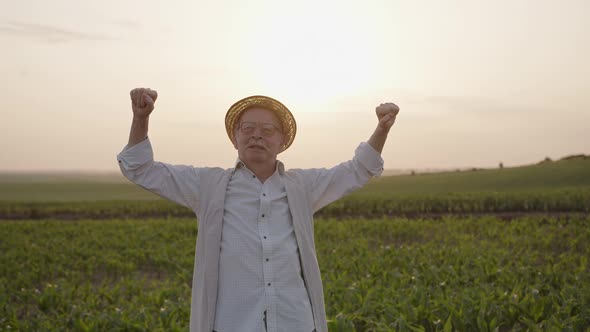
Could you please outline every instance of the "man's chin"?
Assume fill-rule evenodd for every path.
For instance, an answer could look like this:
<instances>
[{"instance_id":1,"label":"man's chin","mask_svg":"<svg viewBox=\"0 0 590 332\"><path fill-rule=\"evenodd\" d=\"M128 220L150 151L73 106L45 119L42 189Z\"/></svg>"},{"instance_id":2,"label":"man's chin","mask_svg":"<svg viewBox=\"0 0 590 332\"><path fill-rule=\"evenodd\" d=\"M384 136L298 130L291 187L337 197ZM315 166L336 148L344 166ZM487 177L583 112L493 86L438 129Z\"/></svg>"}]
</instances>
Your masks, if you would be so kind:
<instances>
[{"instance_id":1,"label":"man's chin","mask_svg":"<svg viewBox=\"0 0 590 332\"><path fill-rule=\"evenodd\" d=\"M259 163L267 161L270 159L268 155L265 151L248 151L245 155L245 157L246 161L251 162Z\"/></svg>"}]
</instances>

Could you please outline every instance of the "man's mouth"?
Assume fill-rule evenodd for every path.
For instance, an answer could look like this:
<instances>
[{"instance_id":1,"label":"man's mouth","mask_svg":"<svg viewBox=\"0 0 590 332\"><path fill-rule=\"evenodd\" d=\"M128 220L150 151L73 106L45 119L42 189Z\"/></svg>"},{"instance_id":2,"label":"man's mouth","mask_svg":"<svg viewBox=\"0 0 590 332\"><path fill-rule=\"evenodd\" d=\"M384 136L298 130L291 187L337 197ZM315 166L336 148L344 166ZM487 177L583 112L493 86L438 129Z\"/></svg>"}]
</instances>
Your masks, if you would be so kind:
<instances>
[{"instance_id":1,"label":"man's mouth","mask_svg":"<svg viewBox=\"0 0 590 332\"><path fill-rule=\"evenodd\" d=\"M251 149L258 150L264 151L262 150L266 150L266 148L260 145L252 145L248 147Z\"/></svg>"}]
</instances>

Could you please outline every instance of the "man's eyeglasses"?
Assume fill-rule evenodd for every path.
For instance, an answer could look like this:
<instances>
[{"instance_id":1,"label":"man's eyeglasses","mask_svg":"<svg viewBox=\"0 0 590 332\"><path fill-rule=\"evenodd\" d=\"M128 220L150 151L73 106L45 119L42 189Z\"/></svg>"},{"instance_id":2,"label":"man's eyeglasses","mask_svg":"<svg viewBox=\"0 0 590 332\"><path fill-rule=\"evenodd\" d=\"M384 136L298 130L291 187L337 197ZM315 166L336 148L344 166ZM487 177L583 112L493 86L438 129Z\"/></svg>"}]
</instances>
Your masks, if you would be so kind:
<instances>
[{"instance_id":1,"label":"man's eyeglasses","mask_svg":"<svg viewBox=\"0 0 590 332\"><path fill-rule=\"evenodd\" d=\"M276 132L280 132L280 129L273 125L269 123L251 122L242 122L239 128L242 133L247 135L251 135L255 132L256 128L260 128L260 132L262 136L268 137L273 136Z\"/></svg>"}]
</instances>

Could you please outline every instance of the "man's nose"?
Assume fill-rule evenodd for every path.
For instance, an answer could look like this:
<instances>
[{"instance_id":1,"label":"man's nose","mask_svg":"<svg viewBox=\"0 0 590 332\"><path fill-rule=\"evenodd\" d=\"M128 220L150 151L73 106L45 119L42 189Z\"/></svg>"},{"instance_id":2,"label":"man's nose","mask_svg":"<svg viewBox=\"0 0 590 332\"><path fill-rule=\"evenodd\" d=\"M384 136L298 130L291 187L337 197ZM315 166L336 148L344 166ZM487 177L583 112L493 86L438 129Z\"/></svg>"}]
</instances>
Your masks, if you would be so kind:
<instances>
[{"instance_id":1,"label":"man's nose","mask_svg":"<svg viewBox=\"0 0 590 332\"><path fill-rule=\"evenodd\" d=\"M253 132L252 131L252 135L253 137L257 137L261 138L262 136L262 128L257 126L256 126Z\"/></svg>"}]
</instances>

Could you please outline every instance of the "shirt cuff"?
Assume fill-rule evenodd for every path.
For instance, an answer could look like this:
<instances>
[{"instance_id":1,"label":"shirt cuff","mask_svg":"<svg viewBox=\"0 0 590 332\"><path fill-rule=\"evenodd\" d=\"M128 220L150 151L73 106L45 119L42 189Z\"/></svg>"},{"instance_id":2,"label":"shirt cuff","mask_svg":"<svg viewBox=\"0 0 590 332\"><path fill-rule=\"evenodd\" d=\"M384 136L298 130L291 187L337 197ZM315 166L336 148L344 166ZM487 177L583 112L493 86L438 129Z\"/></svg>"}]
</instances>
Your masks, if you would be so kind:
<instances>
[{"instance_id":1,"label":"shirt cuff","mask_svg":"<svg viewBox=\"0 0 590 332\"><path fill-rule=\"evenodd\" d=\"M371 175L376 177L381 176L384 169L384 162L379 152L376 151L370 144L366 142L360 143L355 152L355 155L358 161L368 170Z\"/></svg>"},{"instance_id":2,"label":"shirt cuff","mask_svg":"<svg viewBox=\"0 0 590 332\"><path fill-rule=\"evenodd\" d=\"M120 166L127 170L134 169L139 167L152 160L153 160L153 152L151 144L148 137L142 141L130 147L129 148L127 144L117 156L117 159Z\"/></svg>"}]
</instances>

